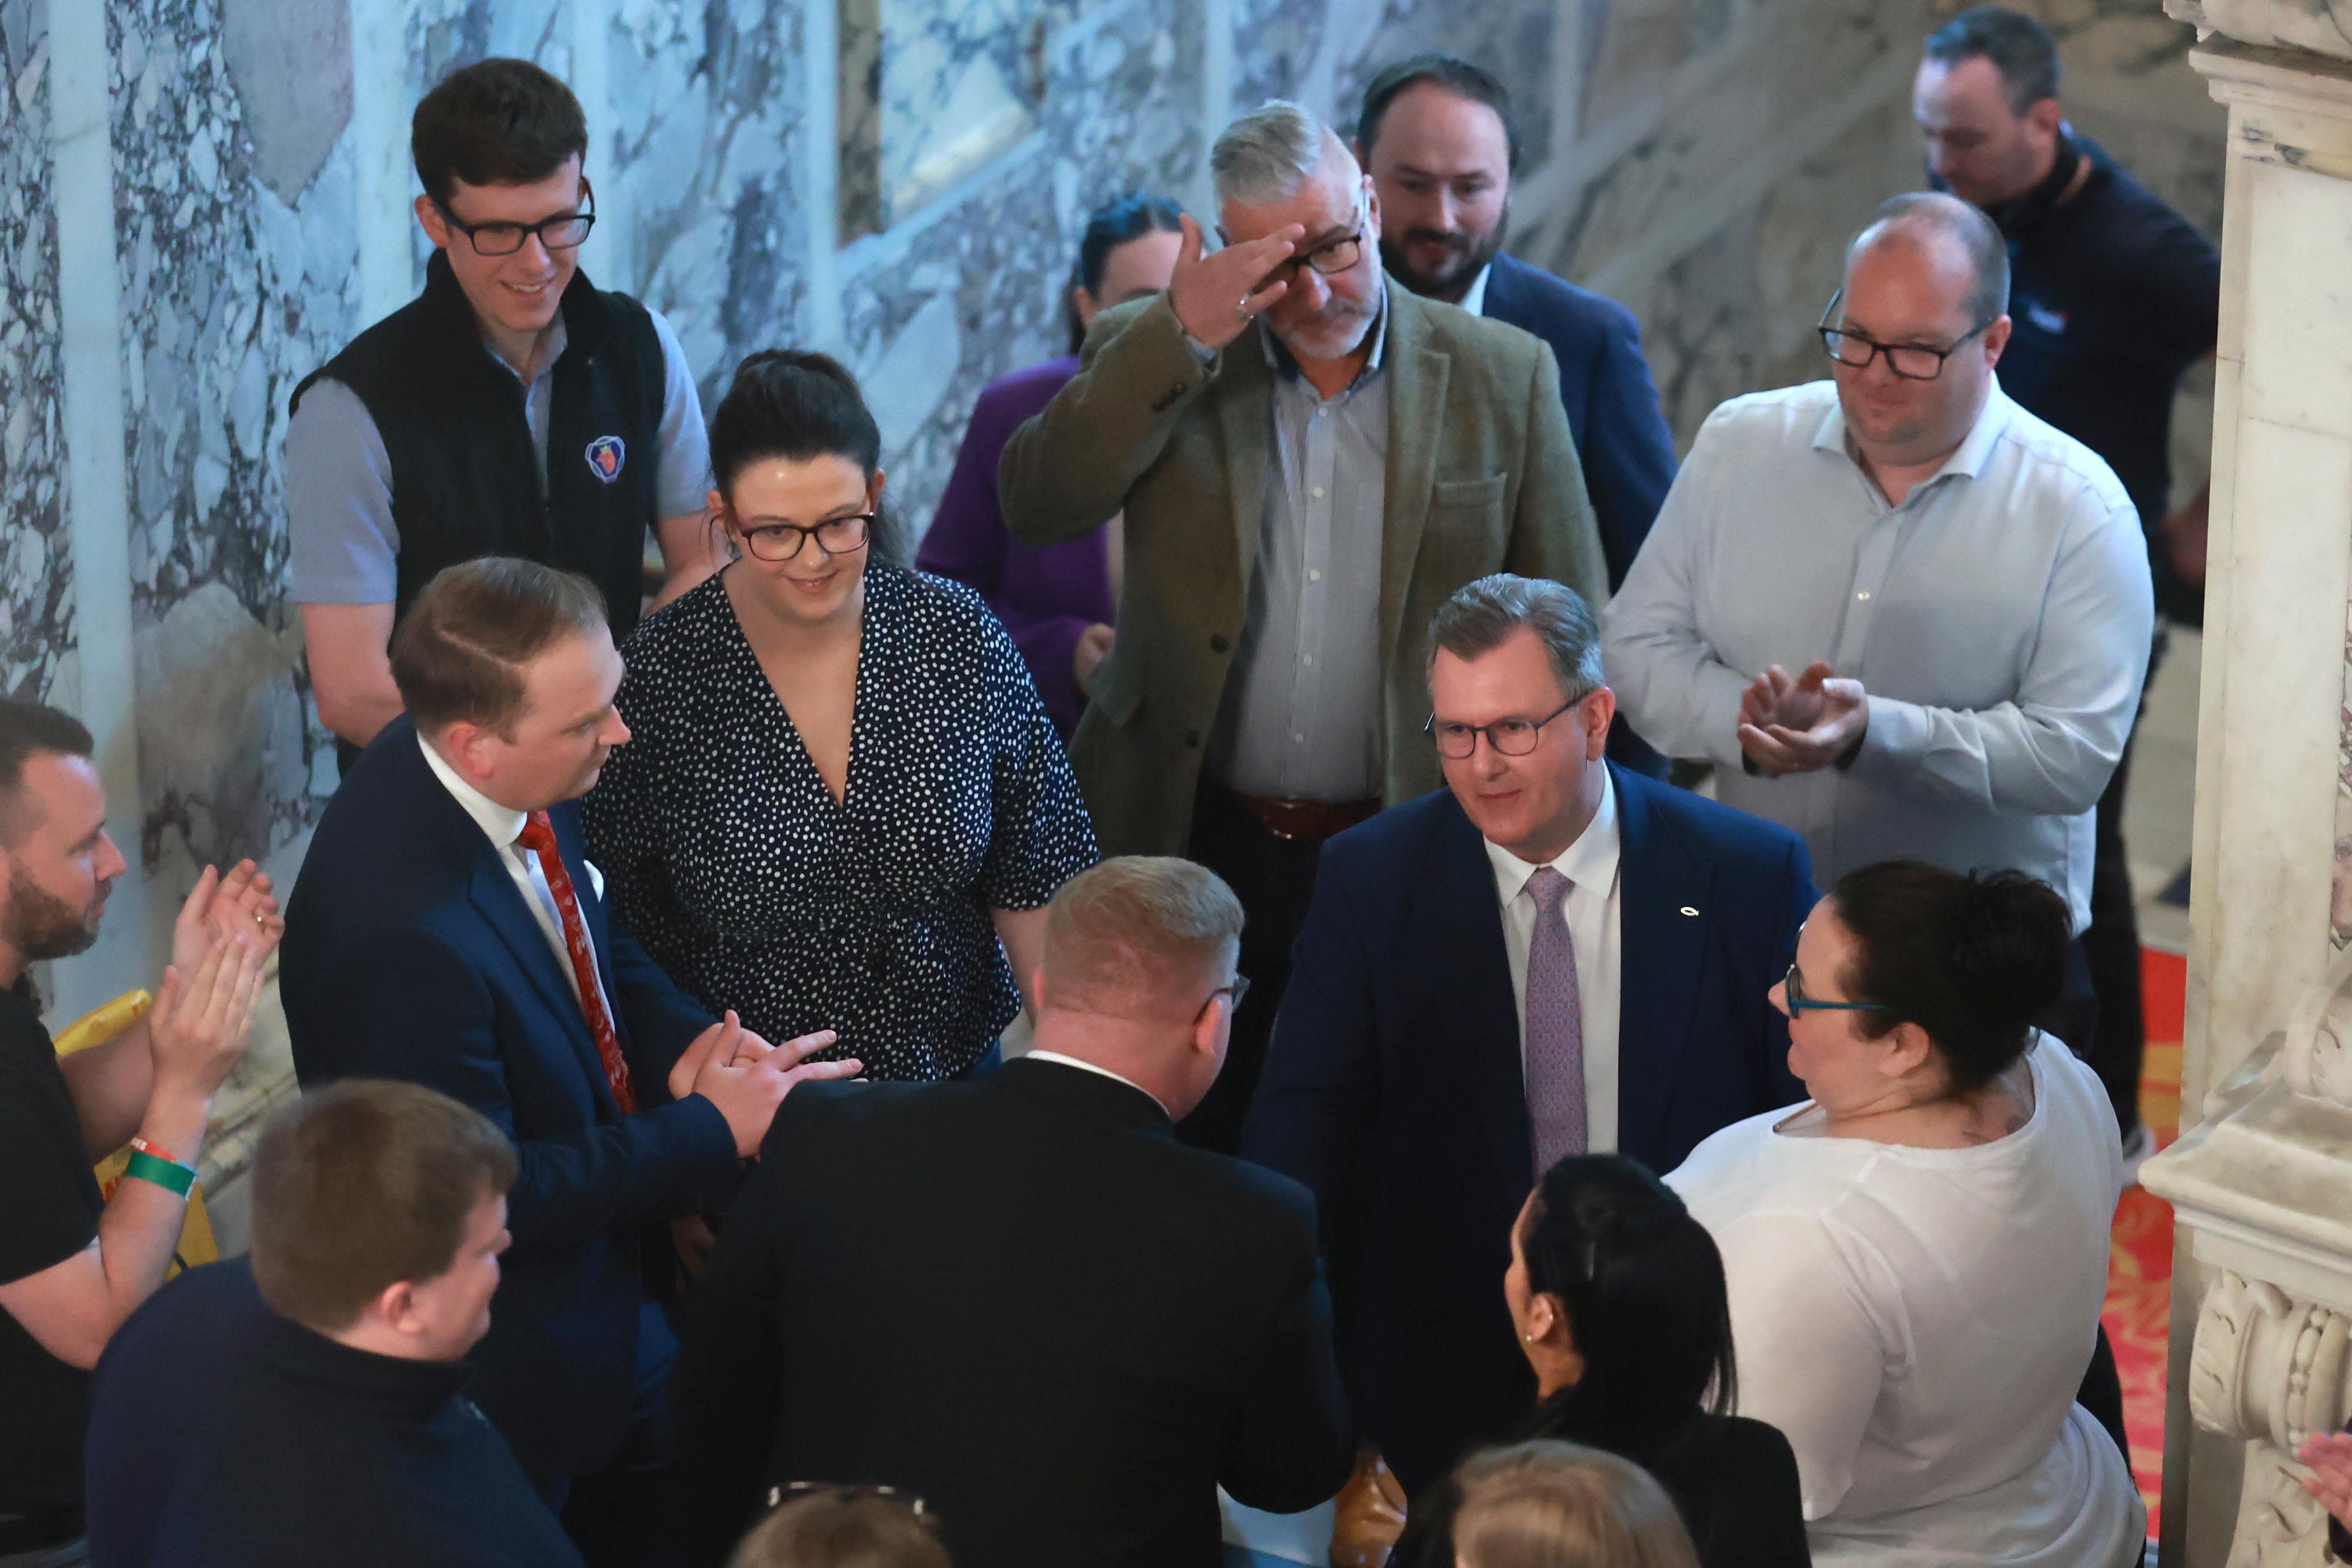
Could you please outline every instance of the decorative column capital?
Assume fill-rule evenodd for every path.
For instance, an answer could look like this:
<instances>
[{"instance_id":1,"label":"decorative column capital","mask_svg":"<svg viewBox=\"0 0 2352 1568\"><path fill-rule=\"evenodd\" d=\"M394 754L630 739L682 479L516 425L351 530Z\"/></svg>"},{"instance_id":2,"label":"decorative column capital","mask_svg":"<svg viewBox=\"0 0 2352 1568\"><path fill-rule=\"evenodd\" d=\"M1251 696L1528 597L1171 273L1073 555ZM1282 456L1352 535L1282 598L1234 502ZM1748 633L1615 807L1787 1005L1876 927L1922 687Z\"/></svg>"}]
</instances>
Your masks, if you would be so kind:
<instances>
[{"instance_id":1,"label":"decorative column capital","mask_svg":"<svg viewBox=\"0 0 2352 1568\"><path fill-rule=\"evenodd\" d=\"M2300 51L2352 61L2352 0L2165 0L2166 14L2196 27L2201 36L2211 35L2260 47Z\"/></svg>"}]
</instances>

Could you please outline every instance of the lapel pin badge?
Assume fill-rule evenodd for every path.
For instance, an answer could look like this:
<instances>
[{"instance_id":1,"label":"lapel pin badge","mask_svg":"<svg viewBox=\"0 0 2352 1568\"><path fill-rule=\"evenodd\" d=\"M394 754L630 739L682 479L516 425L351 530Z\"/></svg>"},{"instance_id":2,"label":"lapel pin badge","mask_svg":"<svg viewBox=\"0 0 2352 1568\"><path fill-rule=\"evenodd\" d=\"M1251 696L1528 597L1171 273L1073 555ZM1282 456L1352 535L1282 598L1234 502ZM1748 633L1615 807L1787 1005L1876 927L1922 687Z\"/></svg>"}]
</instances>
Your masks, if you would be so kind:
<instances>
[{"instance_id":1,"label":"lapel pin badge","mask_svg":"<svg viewBox=\"0 0 2352 1568\"><path fill-rule=\"evenodd\" d=\"M1694 906L1685 905L1680 908L1680 914L1688 917L1697 917L1701 912Z\"/></svg>"}]
</instances>

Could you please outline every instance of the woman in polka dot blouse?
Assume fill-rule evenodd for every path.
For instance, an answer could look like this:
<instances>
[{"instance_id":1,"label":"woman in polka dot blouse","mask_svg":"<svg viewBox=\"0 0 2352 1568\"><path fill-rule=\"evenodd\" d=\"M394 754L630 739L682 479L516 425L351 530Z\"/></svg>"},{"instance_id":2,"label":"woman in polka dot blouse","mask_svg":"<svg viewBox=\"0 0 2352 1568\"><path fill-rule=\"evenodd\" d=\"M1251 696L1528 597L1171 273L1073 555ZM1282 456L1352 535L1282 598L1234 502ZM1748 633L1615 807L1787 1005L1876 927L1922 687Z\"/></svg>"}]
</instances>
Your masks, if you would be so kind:
<instances>
[{"instance_id":1,"label":"woman in polka dot blouse","mask_svg":"<svg viewBox=\"0 0 2352 1568\"><path fill-rule=\"evenodd\" d=\"M836 1029L835 1056L856 1056L876 1078L932 1080L965 1075L992 1058L999 1033L1019 1012L1039 960L1045 904L1064 881L1097 860L1096 840L1064 751L1015 647L976 592L880 559L878 431L850 375L824 355L772 350L747 359L711 421L714 511L741 558L644 622L627 643L618 706L635 737L614 752L586 807L591 847L629 929L682 987L772 1040Z\"/></svg>"}]
</instances>

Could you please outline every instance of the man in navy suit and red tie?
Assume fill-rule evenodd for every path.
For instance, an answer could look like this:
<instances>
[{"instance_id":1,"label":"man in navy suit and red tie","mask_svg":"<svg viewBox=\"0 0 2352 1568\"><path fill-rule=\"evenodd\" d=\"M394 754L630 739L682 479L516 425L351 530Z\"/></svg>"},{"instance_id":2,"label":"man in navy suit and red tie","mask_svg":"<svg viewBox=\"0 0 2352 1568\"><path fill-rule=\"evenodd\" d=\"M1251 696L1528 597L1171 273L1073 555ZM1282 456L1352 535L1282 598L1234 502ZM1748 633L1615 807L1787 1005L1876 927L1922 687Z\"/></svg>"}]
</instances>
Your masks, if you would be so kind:
<instances>
[{"instance_id":1,"label":"man in navy suit and red tie","mask_svg":"<svg viewBox=\"0 0 2352 1568\"><path fill-rule=\"evenodd\" d=\"M1430 634L1431 736L1448 787L1388 810L1328 841L1244 1141L1243 1153L1315 1191L1344 1370L1367 1452L1343 1500L1343 1525L1375 1487L1413 1492L1437 1479L1475 1442L1504 1434L1534 1397L1502 1291L1512 1224L1541 1170L1566 1154L1622 1152L1664 1173L1719 1127L1804 1097L1787 1068L1787 1023L1769 1000L1816 895L1799 836L1623 768L1603 756L1615 699L1603 681L1595 617L1575 591L1552 581L1498 574L1465 585L1438 612Z\"/></svg>"},{"instance_id":2,"label":"man in navy suit and red tie","mask_svg":"<svg viewBox=\"0 0 2352 1568\"><path fill-rule=\"evenodd\" d=\"M1622 584L1674 481L1677 465L1672 436L1643 350L1639 322L1620 302L1581 288L1506 252L1511 184L1521 152L1507 89L1489 72L1451 55L1423 54L1393 64L1375 76L1365 89L1357 122L1355 152L1377 189L1384 218L1380 247L1388 274L1414 293L1525 330L1549 345L1558 362L1563 405L1583 470L1613 592ZM1620 721L1612 736L1611 758L1654 777L1664 777L1664 759Z\"/></svg>"},{"instance_id":3,"label":"man in navy suit and red tie","mask_svg":"<svg viewBox=\"0 0 2352 1568\"><path fill-rule=\"evenodd\" d=\"M644 1285L646 1242L666 1252L673 1232L690 1266L709 1239L694 1197L731 1183L797 1082L854 1075L859 1064L804 1062L835 1039L828 1030L774 1048L681 993L606 914L601 873L585 859L575 805L627 731L613 705L623 671L598 590L583 578L520 559L487 558L447 568L425 585L393 638L390 662L405 707L350 769L318 828L288 907L280 981L299 1076L305 1087L343 1077L398 1078L441 1090L482 1113L516 1141L520 1171L509 1196L510 1249L471 1391L545 1498L562 1511L591 1563L658 1561L667 1374L677 1343Z\"/></svg>"}]
</instances>

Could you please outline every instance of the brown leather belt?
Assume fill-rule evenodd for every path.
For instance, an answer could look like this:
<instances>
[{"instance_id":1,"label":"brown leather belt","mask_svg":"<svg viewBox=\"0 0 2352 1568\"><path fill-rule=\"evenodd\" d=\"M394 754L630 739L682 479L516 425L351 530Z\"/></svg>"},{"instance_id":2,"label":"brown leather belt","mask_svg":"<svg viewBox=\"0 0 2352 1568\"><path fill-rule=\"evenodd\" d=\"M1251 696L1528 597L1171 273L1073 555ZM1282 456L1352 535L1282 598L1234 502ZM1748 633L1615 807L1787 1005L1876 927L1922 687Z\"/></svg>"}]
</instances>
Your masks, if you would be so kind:
<instances>
[{"instance_id":1,"label":"brown leather belt","mask_svg":"<svg viewBox=\"0 0 2352 1568\"><path fill-rule=\"evenodd\" d=\"M1336 802L1256 797L1229 791L1231 800L1272 835L1284 841L1324 841L1375 815L1382 808L1380 800Z\"/></svg>"}]
</instances>

